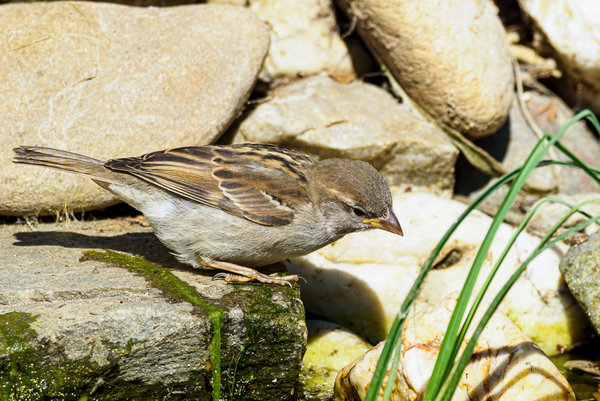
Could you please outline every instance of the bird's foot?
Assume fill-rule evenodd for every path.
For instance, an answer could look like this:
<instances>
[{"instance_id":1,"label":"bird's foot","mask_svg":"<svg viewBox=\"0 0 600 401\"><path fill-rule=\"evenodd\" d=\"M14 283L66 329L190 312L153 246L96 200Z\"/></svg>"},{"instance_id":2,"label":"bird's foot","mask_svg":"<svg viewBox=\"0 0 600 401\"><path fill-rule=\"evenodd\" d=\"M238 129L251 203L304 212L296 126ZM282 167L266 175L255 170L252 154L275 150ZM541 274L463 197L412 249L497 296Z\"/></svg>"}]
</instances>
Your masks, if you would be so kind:
<instances>
[{"instance_id":1,"label":"bird's foot","mask_svg":"<svg viewBox=\"0 0 600 401\"><path fill-rule=\"evenodd\" d=\"M266 275L256 272L258 274L251 277L236 274L226 273L217 273L214 277L213 275L213 280L219 279L223 279L227 282L248 282L255 281L268 284L288 285L292 288L292 283L298 281L299 277L297 275L279 276Z\"/></svg>"},{"instance_id":2,"label":"bird's foot","mask_svg":"<svg viewBox=\"0 0 600 401\"><path fill-rule=\"evenodd\" d=\"M279 276L273 275L268 275L261 273L254 269L227 262L213 261L207 262L197 255L196 258L201 265L205 267L215 269L224 270L228 273L217 273L212 279L223 279L227 282L248 282L255 281L268 284L287 285L291 287L293 282L297 282L300 276L294 275Z\"/></svg>"}]
</instances>

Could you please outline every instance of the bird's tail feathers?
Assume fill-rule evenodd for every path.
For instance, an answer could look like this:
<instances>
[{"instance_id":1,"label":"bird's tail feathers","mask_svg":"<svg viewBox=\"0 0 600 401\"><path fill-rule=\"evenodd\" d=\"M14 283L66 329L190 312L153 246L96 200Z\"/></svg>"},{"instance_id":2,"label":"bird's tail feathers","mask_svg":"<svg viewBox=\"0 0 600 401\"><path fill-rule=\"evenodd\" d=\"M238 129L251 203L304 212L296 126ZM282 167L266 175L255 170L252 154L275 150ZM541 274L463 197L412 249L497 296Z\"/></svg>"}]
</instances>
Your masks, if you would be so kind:
<instances>
[{"instance_id":1,"label":"bird's tail feathers","mask_svg":"<svg viewBox=\"0 0 600 401\"><path fill-rule=\"evenodd\" d=\"M44 166L77 174L85 175L93 179L105 182L112 182L119 181L116 174L110 170L104 167L103 161L79 154L51 148L32 146L21 146L13 149L15 154L13 160L14 163Z\"/></svg>"}]
</instances>

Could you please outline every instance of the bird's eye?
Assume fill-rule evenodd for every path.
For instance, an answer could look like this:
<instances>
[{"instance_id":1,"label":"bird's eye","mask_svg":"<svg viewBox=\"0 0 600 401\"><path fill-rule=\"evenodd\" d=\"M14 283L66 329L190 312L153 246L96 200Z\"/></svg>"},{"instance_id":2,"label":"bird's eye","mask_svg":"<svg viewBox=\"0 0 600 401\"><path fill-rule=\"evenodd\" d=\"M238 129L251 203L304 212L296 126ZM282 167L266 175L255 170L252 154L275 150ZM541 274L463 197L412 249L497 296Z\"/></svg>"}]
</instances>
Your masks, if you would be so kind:
<instances>
[{"instance_id":1,"label":"bird's eye","mask_svg":"<svg viewBox=\"0 0 600 401\"><path fill-rule=\"evenodd\" d=\"M352 211L355 216L360 217L365 217L367 213L363 207L359 205L355 205L353 206L352 207Z\"/></svg>"}]
</instances>

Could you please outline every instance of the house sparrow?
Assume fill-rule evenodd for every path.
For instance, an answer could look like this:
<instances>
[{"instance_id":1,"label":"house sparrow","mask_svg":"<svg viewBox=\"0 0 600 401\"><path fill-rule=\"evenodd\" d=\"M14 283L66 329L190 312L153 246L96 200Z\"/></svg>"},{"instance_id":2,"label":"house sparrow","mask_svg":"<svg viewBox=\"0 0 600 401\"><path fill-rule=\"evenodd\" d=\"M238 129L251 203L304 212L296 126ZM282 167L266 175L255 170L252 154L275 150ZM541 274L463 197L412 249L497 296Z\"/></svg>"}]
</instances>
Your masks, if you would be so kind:
<instances>
[{"instance_id":1,"label":"house sparrow","mask_svg":"<svg viewBox=\"0 0 600 401\"><path fill-rule=\"evenodd\" d=\"M136 157L113 159L106 162L78 154L44 147L22 146L14 149L15 156L12 162L45 166L88 176L98 184L144 214L162 243L172 250L179 261L196 267L228 271L216 275L228 281L257 281L282 285L298 279L296 275L277 277L263 274L250 267L258 267L306 254L333 242L348 233L376 228L402 235L402 229L392 210L392 199L390 191L382 176L367 162L344 159L317 160L299 152L263 144L240 144L213 146L185 147L155 152Z\"/></svg>"}]
</instances>

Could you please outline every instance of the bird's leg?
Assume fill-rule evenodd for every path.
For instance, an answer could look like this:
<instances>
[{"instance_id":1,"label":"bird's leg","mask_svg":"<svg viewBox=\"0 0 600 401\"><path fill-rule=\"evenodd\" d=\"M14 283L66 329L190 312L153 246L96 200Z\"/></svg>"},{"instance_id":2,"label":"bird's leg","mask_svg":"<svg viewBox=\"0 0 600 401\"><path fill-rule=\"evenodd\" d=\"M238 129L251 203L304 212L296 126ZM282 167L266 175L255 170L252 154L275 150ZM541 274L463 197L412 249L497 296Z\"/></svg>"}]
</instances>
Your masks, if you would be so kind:
<instances>
[{"instance_id":1,"label":"bird's leg","mask_svg":"<svg viewBox=\"0 0 600 401\"><path fill-rule=\"evenodd\" d=\"M295 282L299 280L297 275L289 275L281 277L277 277L263 274L254 269L226 262L216 261L212 261L208 262L204 260L196 253L195 257L202 266L215 269L224 270L229 273L218 273L214 278L223 278L228 282L244 282L257 281L263 283L283 285L291 285L291 282Z\"/></svg>"}]
</instances>

